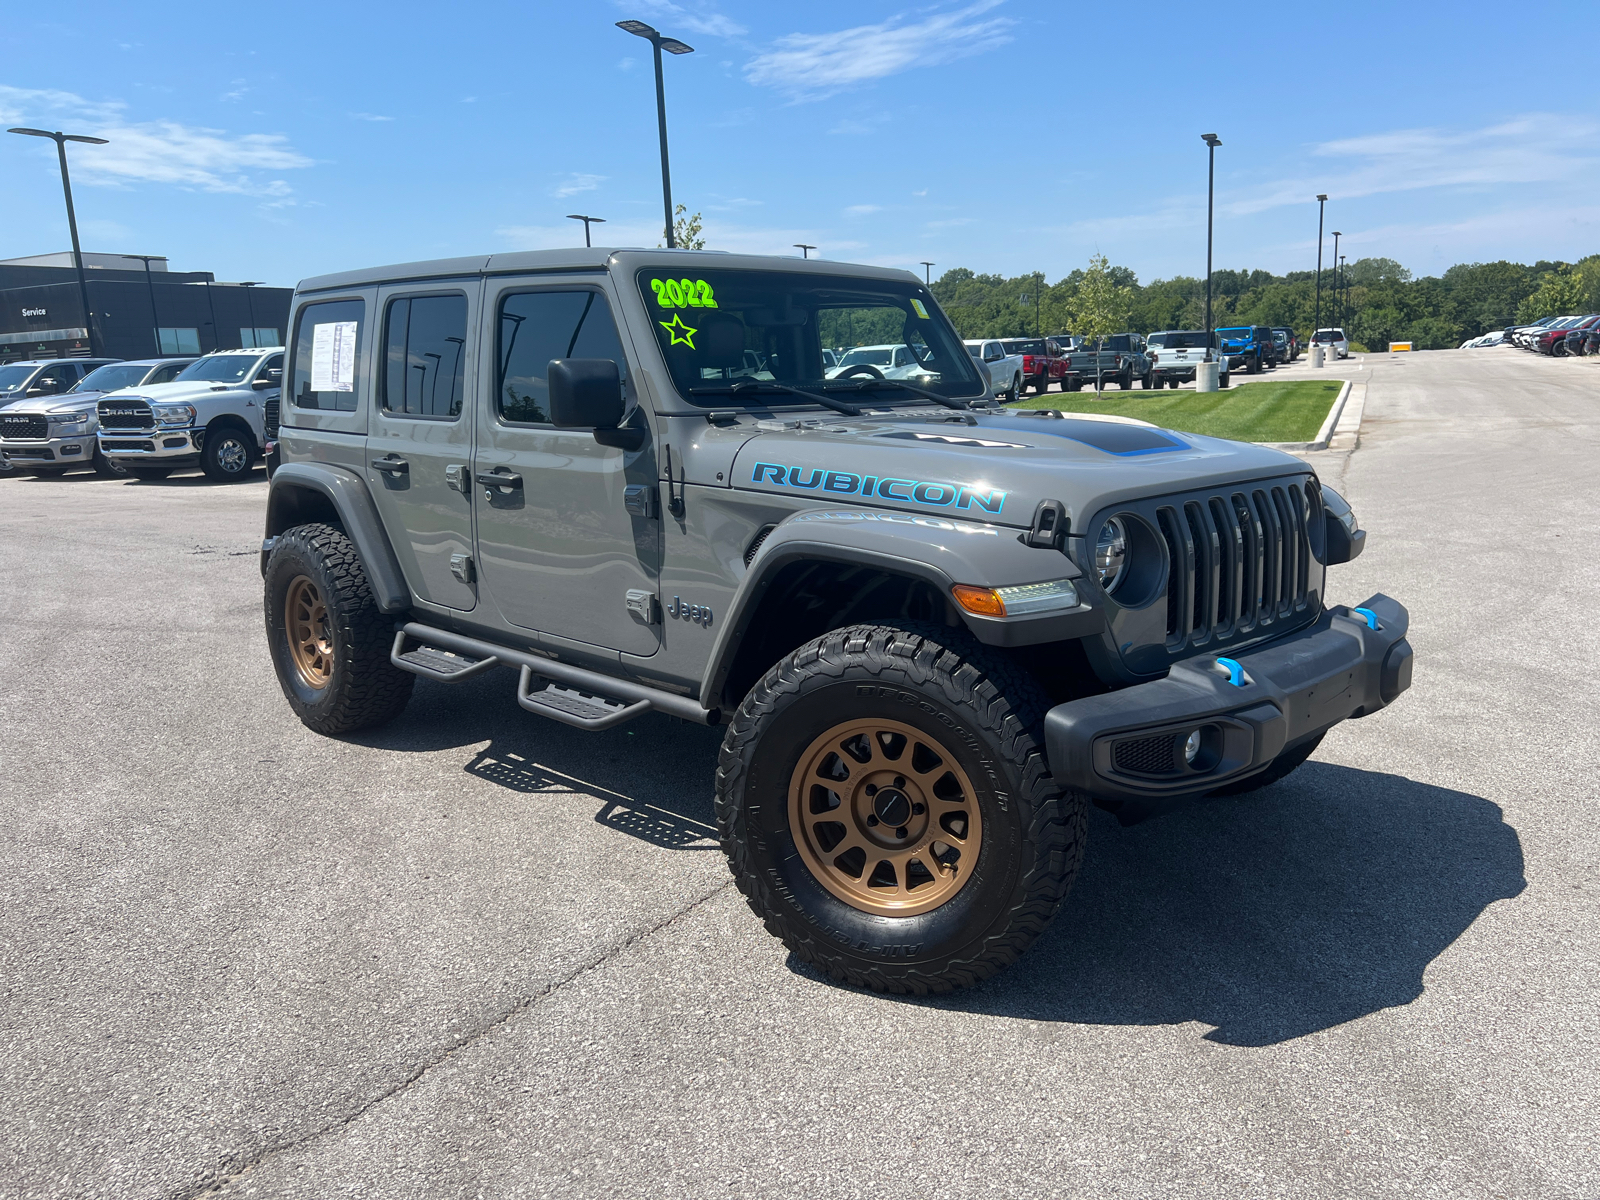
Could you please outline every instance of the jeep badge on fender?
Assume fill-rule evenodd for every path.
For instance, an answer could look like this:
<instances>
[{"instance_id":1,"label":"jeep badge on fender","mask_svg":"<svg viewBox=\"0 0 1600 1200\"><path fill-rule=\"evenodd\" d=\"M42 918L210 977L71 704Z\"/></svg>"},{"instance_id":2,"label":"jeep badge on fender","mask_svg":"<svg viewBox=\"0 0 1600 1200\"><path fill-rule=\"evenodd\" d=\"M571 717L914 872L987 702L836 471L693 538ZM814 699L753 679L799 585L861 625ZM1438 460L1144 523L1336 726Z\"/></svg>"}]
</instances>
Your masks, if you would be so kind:
<instances>
[{"instance_id":1,"label":"jeep badge on fender","mask_svg":"<svg viewBox=\"0 0 1600 1200\"><path fill-rule=\"evenodd\" d=\"M903 270L701 252L592 248L490 256L341 273L302 282L292 304L279 438L261 555L268 645L285 698L308 728L333 736L386 723L405 707L417 675L446 684L512 667L517 705L585 731L666 717L725 727L715 774L718 830L734 878L755 912L795 955L841 982L918 995L971 985L1015 961L1061 904L1080 866L1092 802L1132 821L1202 796L1259 789L1296 769L1335 723L1380 712L1411 684L1407 610L1381 593L1354 607L1326 603L1327 569L1360 554L1366 538L1348 504L1303 461L1277 450L1106 418L1004 409L927 286Z\"/></svg>"}]
</instances>

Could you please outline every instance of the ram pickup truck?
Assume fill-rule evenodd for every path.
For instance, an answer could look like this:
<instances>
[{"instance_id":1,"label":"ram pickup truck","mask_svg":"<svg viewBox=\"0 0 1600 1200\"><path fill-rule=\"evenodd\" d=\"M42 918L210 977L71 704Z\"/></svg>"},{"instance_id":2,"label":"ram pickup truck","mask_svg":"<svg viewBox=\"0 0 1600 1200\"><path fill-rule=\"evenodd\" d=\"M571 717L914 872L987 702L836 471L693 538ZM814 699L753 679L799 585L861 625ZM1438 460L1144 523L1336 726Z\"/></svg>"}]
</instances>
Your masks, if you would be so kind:
<instances>
[{"instance_id":1,"label":"ram pickup truck","mask_svg":"<svg viewBox=\"0 0 1600 1200\"><path fill-rule=\"evenodd\" d=\"M1115 382L1123 390L1130 390L1137 379L1146 389L1158 386L1151 372L1144 338L1139 334L1125 333L1109 336L1099 346L1083 340L1067 356L1067 367L1070 374L1065 390L1078 391L1086 384L1094 384L1098 391L1103 383Z\"/></svg>"},{"instance_id":2,"label":"ram pickup truck","mask_svg":"<svg viewBox=\"0 0 1600 1200\"><path fill-rule=\"evenodd\" d=\"M1024 383L1024 356L1008 351L1004 342L999 339L971 339L964 343L970 355L976 360L983 363L989 374L992 395L1007 402L1012 402L1022 398Z\"/></svg>"},{"instance_id":3,"label":"ram pickup truck","mask_svg":"<svg viewBox=\"0 0 1600 1200\"><path fill-rule=\"evenodd\" d=\"M1180 384L1195 380L1197 366L1206 359L1207 334L1202 330L1177 330L1152 333L1147 340L1147 350L1151 365L1151 379L1154 387L1178 388ZM1220 344L1214 333L1211 338L1212 360L1219 362L1219 388L1229 387L1228 361L1220 353Z\"/></svg>"},{"instance_id":4,"label":"ram pickup truck","mask_svg":"<svg viewBox=\"0 0 1600 1200\"><path fill-rule=\"evenodd\" d=\"M177 469L198 466L210 477L222 481L246 480L254 463L264 450L266 439L265 403L278 400L282 375L283 351L282 347L216 351L193 361L170 383L136 387L108 395L97 403L99 453L138 479L161 480ZM320 368L337 372L344 360L336 352Z\"/></svg>"},{"instance_id":5,"label":"ram pickup truck","mask_svg":"<svg viewBox=\"0 0 1600 1200\"><path fill-rule=\"evenodd\" d=\"M725 729L713 773L719 839L735 881L763 925L823 975L873 989L924 994L974 984L1014 960L1060 908L1082 861L1091 803L1129 820L1203 796L1254 791L1295 771L1336 723L1377 717L1412 681L1406 608L1380 593L1353 607L1331 602L1329 571L1366 544L1350 506L1303 461L1279 450L1118 420L1001 408L922 278L889 268L695 251L583 248L410 263L304 280L291 301L287 378L261 548L265 643L287 705L311 731L338 737L394 720L419 676L443 685L504 679L508 703L582 731L669 717ZM827 379L820 352L854 322L917 348L925 377ZM474 740L482 706L432 707L450 738ZM341 756L311 756L330 796ZM439 734L414 722L370 746ZM335 346L350 346L349 372L328 370ZM744 350L761 354L762 370L745 375ZM530 726L525 753L537 758L542 731ZM614 738L595 763L631 752ZM547 842L538 851L553 860L576 850ZM1275 807L1274 822L1299 820L1292 804Z\"/></svg>"},{"instance_id":6,"label":"ram pickup truck","mask_svg":"<svg viewBox=\"0 0 1600 1200\"><path fill-rule=\"evenodd\" d=\"M1071 372L1068 356L1052 338L1007 339L1003 342L1008 354L1020 355L1023 361L1022 372L1024 385L1040 393L1047 391L1052 384L1059 384L1063 390L1068 390Z\"/></svg>"},{"instance_id":7,"label":"ram pickup truck","mask_svg":"<svg viewBox=\"0 0 1600 1200\"><path fill-rule=\"evenodd\" d=\"M0 457L9 467L25 470L38 477L59 475L75 469L91 468L99 475L111 477L127 474L123 467L102 455L97 444L97 404L102 396L130 387L171 382L193 358L162 358L111 362L94 369L63 395L43 395L15 402L0 413Z\"/></svg>"}]
</instances>

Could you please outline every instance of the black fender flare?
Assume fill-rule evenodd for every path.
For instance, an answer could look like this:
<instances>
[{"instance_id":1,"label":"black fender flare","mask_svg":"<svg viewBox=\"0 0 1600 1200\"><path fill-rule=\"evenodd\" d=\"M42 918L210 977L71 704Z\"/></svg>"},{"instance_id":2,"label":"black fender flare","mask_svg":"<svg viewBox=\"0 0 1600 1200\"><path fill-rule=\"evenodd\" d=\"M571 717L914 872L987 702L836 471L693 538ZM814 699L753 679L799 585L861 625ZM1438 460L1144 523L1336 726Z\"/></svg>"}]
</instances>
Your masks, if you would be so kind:
<instances>
[{"instance_id":1,"label":"black fender flare","mask_svg":"<svg viewBox=\"0 0 1600 1200\"><path fill-rule=\"evenodd\" d=\"M287 529L304 522L299 517L308 493L332 506L344 531L356 545L380 611L387 613L405 612L412 607L411 592L364 479L353 470L324 463L294 462L281 464L273 474L268 498L265 537L261 554L261 569L264 577L268 559L277 536Z\"/></svg>"},{"instance_id":2,"label":"black fender flare","mask_svg":"<svg viewBox=\"0 0 1600 1200\"><path fill-rule=\"evenodd\" d=\"M703 676L700 694L703 704L720 695L738 655L739 644L785 566L804 561L872 567L933 585L978 640L992 646L1019 646L1081 638L1099 633L1105 627L1100 592L1064 552L1024 546L1017 529L922 514L875 509L807 509L783 521L762 541L722 623ZM954 584L1002 587L1072 578L1079 586L1080 606L1064 612L1011 618L982 617L963 610L950 599Z\"/></svg>"}]
</instances>

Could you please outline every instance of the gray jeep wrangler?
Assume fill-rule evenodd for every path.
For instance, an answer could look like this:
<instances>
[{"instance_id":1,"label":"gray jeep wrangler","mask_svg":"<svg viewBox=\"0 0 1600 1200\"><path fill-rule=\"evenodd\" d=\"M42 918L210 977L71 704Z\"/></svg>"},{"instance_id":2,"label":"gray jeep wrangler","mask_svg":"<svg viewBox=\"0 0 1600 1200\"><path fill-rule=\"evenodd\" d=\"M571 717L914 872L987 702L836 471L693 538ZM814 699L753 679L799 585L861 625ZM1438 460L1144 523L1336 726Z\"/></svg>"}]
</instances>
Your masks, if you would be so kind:
<instances>
[{"instance_id":1,"label":"gray jeep wrangler","mask_svg":"<svg viewBox=\"0 0 1600 1200\"><path fill-rule=\"evenodd\" d=\"M1017 958L1061 905L1081 862L1090 802L1131 821L1189 798L1261 788L1302 764L1332 724L1383 709L1411 680L1406 609L1381 594L1354 608L1324 604L1325 568L1359 554L1365 538L1347 504L1299 460L1279 452L1120 420L1001 410L930 291L908 272L830 263L697 252L592 249L419 263L308 279L295 293L287 370L261 560L269 648L287 701L310 729L335 736L388 721L404 708L417 676L448 683L509 666L525 710L584 729L605 730L649 711L727 728L715 776L721 843L749 905L795 954L843 981L896 992L941 991L978 981ZM829 378L823 347L905 342L928 370L903 381L863 365Z\"/></svg>"}]
</instances>

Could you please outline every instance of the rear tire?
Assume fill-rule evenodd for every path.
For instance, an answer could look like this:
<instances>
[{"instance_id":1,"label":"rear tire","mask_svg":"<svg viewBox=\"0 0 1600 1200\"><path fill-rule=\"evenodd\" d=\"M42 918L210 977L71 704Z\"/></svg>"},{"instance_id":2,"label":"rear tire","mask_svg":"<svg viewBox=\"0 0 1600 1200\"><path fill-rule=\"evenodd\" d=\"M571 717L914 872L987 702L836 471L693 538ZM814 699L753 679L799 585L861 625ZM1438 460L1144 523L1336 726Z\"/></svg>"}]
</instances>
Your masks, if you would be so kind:
<instances>
[{"instance_id":1,"label":"rear tire","mask_svg":"<svg viewBox=\"0 0 1600 1200\"><path fill-rule=\"evenodd\" d=\"M1318 747L1324 736L1325 731L1296 746L1284 749L1266 770L1255 776L1223 786L1208 794L1218 797L1242 795L1257 791L1283 779L1304 763Z\"/></svg>"},{"instance_id":2,"label":"rear tire","mask_svg":"<svg viewBox=\"0 0 1600 1200\"><path fill-rule=\"evenodd\" d=\"M719 833L736 881L752 909L793 954L835 979L879 991L923 994L972 985L1015 961L1059 909L1081 863L1087 827L1087 797L1055 786L1043 756L1042 721L1048 702L1030 677L962 631L910 623L837 629L799 648L769 670L739 706L719 755L716 805Z\"/></svg>"},{"instance_id":3,"label":"rear tire","mask_svg":"<svg viewBox=\"0 0 1600 1200\"><path fill-rule=\"evenodd\" d=\"M1022 396L1022 383L1020 374L1014 375L1011 387L1004 395L1004 402L1009 403L1017 402Z\"/></svg>"},{"instance_id":4,"label":"rear tire","mask_svg":"<svg viewBox=\"0 0 1600 1200\"><path fill-rule=\"evenodd\" d=\"M413 690L416 677L389 662L395 623L379 610L355 546L341 530L323 523L295 527L279 536L268 561L265 582L265 616L270 655L285 697L304 725L321 734L336 735L384 724L402 712Z\"/></svg>"}]
</instances>

